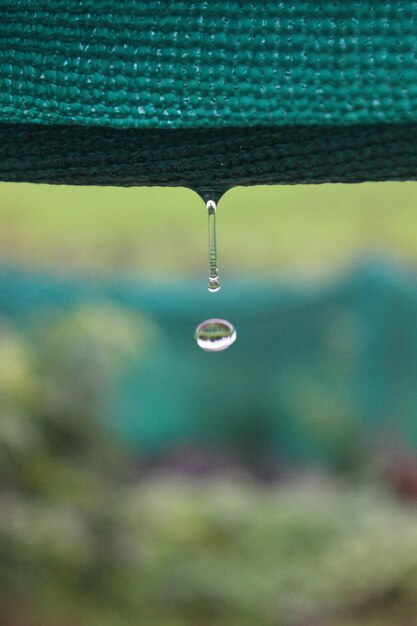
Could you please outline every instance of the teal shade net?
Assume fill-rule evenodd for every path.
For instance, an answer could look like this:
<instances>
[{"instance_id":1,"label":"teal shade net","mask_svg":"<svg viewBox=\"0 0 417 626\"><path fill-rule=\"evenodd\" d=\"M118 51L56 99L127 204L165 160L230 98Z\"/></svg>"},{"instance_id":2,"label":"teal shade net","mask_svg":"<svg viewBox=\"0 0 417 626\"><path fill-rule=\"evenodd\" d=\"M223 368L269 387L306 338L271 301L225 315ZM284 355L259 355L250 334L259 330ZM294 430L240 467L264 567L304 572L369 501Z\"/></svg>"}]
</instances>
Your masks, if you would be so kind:
<instances>
[{"instance_id":1,"label":"teal shade net","mask_svg":"<svg viewBox=\"0 0 417 626\"><path fill-rule=\"evenodd\" d=\"M123 128L172 128L223 127L373 124L383 122L398 123L417 120L416 52L417 3L405 0L385 1L349 0L345 2L293 0L289 2L225 0L204 1L124 0L123 4L102 0L45 0L35 3L31 0L0 1L0 25L1 45L0 64L0 120L14 123L61 124Z\"/></svg>"},{"instance_id":2,"label":"teal shade net","mask_svg":"<svg viewBox=\"0 0 417 626\"><path fill-rule=\"evenodd\" d=\"M185 447L231 450L251 458L265 456L296 461L313 461L337 465L348 464L361 441L369 446L380 437L391 443L417 449L417 359L417 281L415 275L397 267L375 263L357 268L349 274L329 282L306 286L273 282L232 284L214 299L187 281L179 285L153 285L144 281L99 281L63 279L52 275L2 269L0 273L0 312L27 332L34 322L84 306L113 303L137 315L139 337L144 315L156 330L147 347L114 384L105 403L104 422L126 445L148 457ZM207 355L194 343L193 330L208 313L230 319L237 328L238 340L227 352Z\"/></svg>"},{"instance_id":3,"label":"teal shade net","mask_svg":"<svg viewBox=\"0 0 417 626\"><path fill-rule=\"evenodd\" d=\"M192 187L205 197L217 197L236 184L416 179L417 69L417 3L409 0L385 1L310 2L222 1L175 2L130 0L119 3L97 0L58 1L0 0L0 180L82 184L138 185L184 185Z\"/></svg>"}]
</instances>

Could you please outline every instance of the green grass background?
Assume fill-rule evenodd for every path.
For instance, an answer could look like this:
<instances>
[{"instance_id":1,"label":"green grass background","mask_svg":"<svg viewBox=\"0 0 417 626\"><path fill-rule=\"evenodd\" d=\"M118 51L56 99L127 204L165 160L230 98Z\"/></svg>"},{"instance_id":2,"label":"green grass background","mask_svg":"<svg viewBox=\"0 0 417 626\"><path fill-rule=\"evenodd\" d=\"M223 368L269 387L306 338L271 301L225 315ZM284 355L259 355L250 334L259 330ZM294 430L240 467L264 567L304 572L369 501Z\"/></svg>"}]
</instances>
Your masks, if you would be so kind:
<instances>
[{"instance_id":1,"label":"green grass background","mask_svg":"<svg viewBox=\"0 0 417 626\"><path fill-rule=\"evenodd\" d=\"M193 191L182 188L122 188L74 187L2 183L0 187L0 260L33 265L48 266L67 271L119 272L125 270L149 274L197 276L206 272L207 242L206 216L203 202ZM366 255L393 255L408 263L417 261L417 182L403 183L372 183L353 185L313 185L234 188L220 200L217 217L219 256L221 271L238 275L283 270L306 272L329 271Z\"/></svg>"},{"instance_id":2,"label":"green grass background","mask_svg":"<svg viewBox=\"0 0 417 626\"><path fill-rule=\"evenodd\" d=\"M5 319L0 328L0 499L0 626L104 626L118 624L129 626L314 626L417 626L417 521L415 504L394 498L389 484L377 487L378 459L369 456L368 476L360 477L357 468L348 487L340 480L312 473L307 482L288 481L285 487L268 489L250 482L238 472L236 483L219 476L211 484L189 483L179 478L131 482L135 466L97 430L99 403L97 396L108 383L120 350L130 351L129 316L103 311L103 315L75 313L53 324L45 317L44 334L34 336L33 345ZM38 186L22 184L0 184L0 262L46 267L63 272L133 273L170 276L201 276L205 288L207 272L207 222L203 203L194 192L183 189L129 189ZM366 255L392 256L412 265L417 259L417 183L385 183L381 184L237 188L227 193L218 206L218 238L221 271L241 277L285 271L306 275L333 271ZM303 392L306 419L313 419L308 386Z\"/></svg>"}]
</instances>

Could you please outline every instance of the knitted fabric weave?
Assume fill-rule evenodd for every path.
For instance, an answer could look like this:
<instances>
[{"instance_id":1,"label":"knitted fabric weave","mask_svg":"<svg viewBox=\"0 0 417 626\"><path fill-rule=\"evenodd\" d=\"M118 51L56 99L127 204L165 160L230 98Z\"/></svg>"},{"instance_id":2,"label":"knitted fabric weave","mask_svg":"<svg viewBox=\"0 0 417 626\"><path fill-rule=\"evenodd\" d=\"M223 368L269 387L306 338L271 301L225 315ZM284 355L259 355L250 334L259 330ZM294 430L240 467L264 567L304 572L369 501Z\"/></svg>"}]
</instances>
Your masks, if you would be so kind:
<instances>
[{"instance_id":1,"label":"knitted fabric weave","mask_svg":"<svg viewBox=\"0 0 417 626\"><path fill-rule=\"evenodd\" d=\"M204 195L217 195L236 184L408 179L417 178L417 154L414 145L417 121L417 2L408 0L386 1L257 1L113 0L16 0L12 2L0 1L0 179L89 184L140 184L191 185Z\"/></svg>"}]
</instances>

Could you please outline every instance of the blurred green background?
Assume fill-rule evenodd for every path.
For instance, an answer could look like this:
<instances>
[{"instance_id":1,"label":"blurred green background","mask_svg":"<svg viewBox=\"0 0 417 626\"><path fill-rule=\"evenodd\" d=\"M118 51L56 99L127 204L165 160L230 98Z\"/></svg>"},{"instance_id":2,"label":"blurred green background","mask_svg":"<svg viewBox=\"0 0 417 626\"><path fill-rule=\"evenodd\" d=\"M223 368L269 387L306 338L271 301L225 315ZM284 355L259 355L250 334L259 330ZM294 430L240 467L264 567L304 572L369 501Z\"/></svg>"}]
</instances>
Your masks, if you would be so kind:
<instances>
[{"instance_id":1,"label":"blurred green background","mask_svg":"<svg viewBox=\"0 0 417 626\"><path fill-rule=\"evenodd\" d=\"M61 271L70 270L108 272L128 271L147 276L160 275L175 278L194 276L201 278L203 287L206 273L207 231L204 203L193 191L182 188L127 188L67 187L3 183L0 188L0 233L1 253L6 261L52 266ZM240 276L285 270L299 271L304 278L311 271L329 272L342 265L373 254L392 254L404 261L414 263L417 258L415 239L417 216L415 209L416 182L403 183L372 183L353 185L311 185L235 188L226 193L220 201L217 219L220 263L224 274Z\"/></svg>"},{"instance_id":2,"label":"blurred green background","mask_svg":"<svg viewBox=\"0 0 417 626\"><path fill-rule=\"evenodd\" d=\"M417 626L417 466L415 456L417 441L417 302L416 183L375 184L237 188L227 193L219 203L217 221L222 291L215 295L207 293L207 218L202 201L191 190L87 188L0 184L0 624L6 626L104 626L122 623L141 626L316 626ZM236 345L224 354L201 353L192 339L196 323L213 314L230 318L239 330Z\"/></svg>"}]
</instances>

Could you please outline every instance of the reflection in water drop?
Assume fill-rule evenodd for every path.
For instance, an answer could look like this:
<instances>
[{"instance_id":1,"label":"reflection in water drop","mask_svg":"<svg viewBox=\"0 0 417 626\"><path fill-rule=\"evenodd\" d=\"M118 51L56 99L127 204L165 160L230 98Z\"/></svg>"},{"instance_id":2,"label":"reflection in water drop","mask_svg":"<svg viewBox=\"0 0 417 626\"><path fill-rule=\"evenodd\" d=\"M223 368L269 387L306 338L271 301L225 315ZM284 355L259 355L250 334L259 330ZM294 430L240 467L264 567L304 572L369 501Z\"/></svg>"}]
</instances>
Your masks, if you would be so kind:
<instances>
[{"instance_id":1,"label":"reflection in water drop","mask_svg":"<svg viewBox=\"0 0 417 626\"><path fill-rule=\"evenodd\" d=\"M224 350L231 346L236 341L236 331L233 325L229 322L225 320L215 318L207 320L199 324L195 332L195 336L197 343L203 350L211 352Z\"/></svg>"},{"instance_id":2,"label":"reflection in water drop","mask_svg":"<svg viewBox=\"0 0 417 626\"><path fill-rule=\"evenodd\" d=\"M208 290L211 292L215 292L219 290L220 289L220 285L218 280L216 279L211 279L208 284Z\"/></svg>"}]
</instances>

